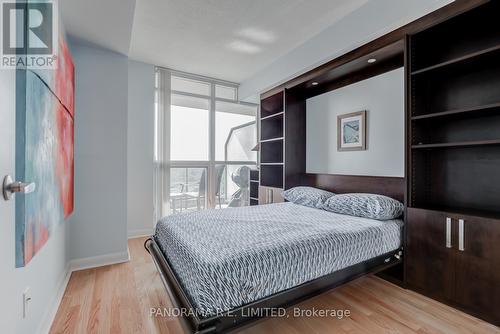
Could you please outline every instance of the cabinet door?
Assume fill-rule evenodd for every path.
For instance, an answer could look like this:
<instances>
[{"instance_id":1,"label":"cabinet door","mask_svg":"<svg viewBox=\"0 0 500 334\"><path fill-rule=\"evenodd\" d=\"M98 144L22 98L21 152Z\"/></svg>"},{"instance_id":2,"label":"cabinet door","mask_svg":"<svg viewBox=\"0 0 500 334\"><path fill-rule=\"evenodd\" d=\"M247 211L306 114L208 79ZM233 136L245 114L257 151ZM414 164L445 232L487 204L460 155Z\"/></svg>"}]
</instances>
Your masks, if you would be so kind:
<instances>
[{"instance_id":1,"label":"cabinet door","mask_svg":"<svg viewBox=\"0 0 500 334\"><path fill-rule=\"evenodd\" d=\"M500 324L500 221L481 218L467 217L460 217L464 220L463 227L463 250L460 250L457 244L456 287L455 301L466 309L473 313L496 324ZM461 233L458 233L460 239Z\"/></svg>"},{"instance_id":2,"label":"cabinet door","mask_svg":"<svg viewBox=\"0 0 500 334\"><path fill-rule=\"evenodd\" d=\"M283 190L280 188L274 188L270 187L260 186L259 189L259 204L268 204L284 202L284 200L281 194Z\"/></svg>"},{"instance_id":3,"label":"cabinet door","mask_svg":"<svg viewBox=\"0 0 500 334\"><path fill-rule=\"evenodd\" d=\"M447 228L447 218L446 214L438 212L420 209L408 208L407 214L405 263L406 267L406 277L409 287L432 297L444 300L451 300L454 294L455 281L454 280L455 271L454 256L454 240L453 236L455 221L451 222L450 236L452 236L451 240L451 249L446 246Z\"/></svg>"}]
</instances>

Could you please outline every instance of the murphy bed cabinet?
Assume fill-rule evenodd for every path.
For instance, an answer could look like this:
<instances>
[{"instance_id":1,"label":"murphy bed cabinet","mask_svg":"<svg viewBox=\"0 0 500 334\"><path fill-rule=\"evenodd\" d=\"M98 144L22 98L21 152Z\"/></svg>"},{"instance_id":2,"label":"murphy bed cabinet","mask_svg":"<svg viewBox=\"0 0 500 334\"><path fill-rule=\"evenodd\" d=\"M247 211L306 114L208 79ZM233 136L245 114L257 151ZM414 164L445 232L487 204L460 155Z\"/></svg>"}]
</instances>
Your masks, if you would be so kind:
<instances>
[{"instance_id":1,"label":"murphy bed cabinet","mask_svg":"<svg viewBox=\"0 0 500 334\"><path fill-rule=\"evenodd\" d=\"M300 174L305 172L305 124L306 117L305 108L305 100L295 98L293 94L288 94L285 88L270 96L262 98L260 112L260 173L259 204L270 204L284 201L281 194L284 189L288 189L298 184L298 178Z\"/></svg>"},{"instance_id":2,"label":"murphy bed cabinet","mask_svg":"<svg viewBox=\"0 0 500 334\"><path fill-rule=\"evenodd\" d=\"M408 37L406 49L407 75L407 168L408 198L407 202L405 267L407 287L442 301L500 326L500 25L498 21L500 1L492 1Z\"/></svg>"}]
</instances>

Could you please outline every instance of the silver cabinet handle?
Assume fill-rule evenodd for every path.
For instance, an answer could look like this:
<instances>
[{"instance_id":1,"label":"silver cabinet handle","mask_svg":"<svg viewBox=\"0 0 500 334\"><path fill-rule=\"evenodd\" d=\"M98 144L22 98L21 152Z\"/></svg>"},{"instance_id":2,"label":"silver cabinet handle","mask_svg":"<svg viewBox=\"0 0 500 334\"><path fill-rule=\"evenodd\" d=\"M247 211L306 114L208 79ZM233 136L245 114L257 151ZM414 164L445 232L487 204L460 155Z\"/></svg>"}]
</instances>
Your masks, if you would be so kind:
<instances>
[{"instance_id":1,"label":"silver cabinet handle","mask_svg":"<svg viewBox=\"0 0 500 334\"><path fill-rule=\"evenodd\" d=\"M452 219L448 217L446 219L446 247L448 248L452 248L451 237L451 231Z\"/></svg>"},{"instance_id":2,"label":"silver cabinet handle","mask_svg":"<svg viewBox=\"0 0 500 334\"><path fill-rule=\"evenodd\" d=\"M465 251L465 242L464 238L465 230L464 232L465 224L465 220L463 219L459 219L459 245L458 247L459 251Z\"/></svg>"},{"instance_id":3,"label":"silver cabinet handle","mask_svg":"<svg viewBox=\"0 0 500 334\"><path fill-rule=\"evenodd\" d=\"M16 182L13 181L11 176L7 175L4 179L3 184L3 196L5 200L10 200L15 193L22 193L26 194L34 192L36 188L36 184L32 182L33 183L28 183L16 181Z\"/></svg>"},{"instance_id":4,"label":"silver cabinet handle","mask_svg":"<svg viewBox=\"0 0 500 334\"><path fill-rule=\"evenodd\" d=\"M268 204L272 204L273 202L273 191L274 190L270 189L268 191L268 195L269 201L268 199Z\"/></svg>"}]
</instances>

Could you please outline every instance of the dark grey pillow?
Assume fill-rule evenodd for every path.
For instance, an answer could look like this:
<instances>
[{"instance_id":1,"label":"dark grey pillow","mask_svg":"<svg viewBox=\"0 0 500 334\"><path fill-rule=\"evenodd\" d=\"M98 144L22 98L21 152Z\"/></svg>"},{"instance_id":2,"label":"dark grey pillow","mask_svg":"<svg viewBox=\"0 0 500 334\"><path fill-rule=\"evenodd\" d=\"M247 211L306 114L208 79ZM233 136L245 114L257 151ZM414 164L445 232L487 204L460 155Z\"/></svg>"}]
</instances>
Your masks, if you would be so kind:
<instances>
[{"instance_id":1,"label":"dark grey pillow","mask_svg":"<svg viewBox=\"0 0 500 334\"><path fill-rule=\"evenodd\" d=\"M404 205L396 200L383 195L373 194L352 193L350 194L342 194L331 197L325 202L323 208L328 211L341 214L365 218L370 218L378 220L387 220L399 218L403 215L404 209Z\"/></svg>"},{"instance_id":2,"label":"dark grey pillow","mask_svg":"<svg viewBox=\"0 0 500 334\"><path fill-rule=\"evenodd\" d=\"M287 190L281 193L284 199L295 204L316 208L322 208L325 201L332 196L336 195L330 192L312 187L303 186L299 186Z\"/></svg>"}]
</instances>

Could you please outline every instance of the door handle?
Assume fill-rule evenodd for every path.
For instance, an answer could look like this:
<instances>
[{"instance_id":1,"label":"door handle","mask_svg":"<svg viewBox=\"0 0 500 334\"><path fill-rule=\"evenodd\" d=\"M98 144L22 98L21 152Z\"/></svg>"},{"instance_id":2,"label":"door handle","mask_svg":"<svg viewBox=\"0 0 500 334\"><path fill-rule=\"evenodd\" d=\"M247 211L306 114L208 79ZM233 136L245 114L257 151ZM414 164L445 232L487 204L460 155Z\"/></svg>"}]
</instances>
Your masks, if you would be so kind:
<instances>
[{"instance_id":1,"label":"door handle","mask_svg":"<svg viewBox=\"0 0 500 334\"><path fill-rule=\"evenodd\" d=\"M465 239L464 241L465 235L464 237L465 231L464 232L465 225L465 220L463 219L459 219L459 245L458 247L459 251L465 251Z\"/></svg>"},{"instance_id":2,"label":"door handle","mask_svg":"<svg viewBox=\"0 0 500 334\"><path fill-rule=\"evenodd\" d=\"M451 235L451 231L452 219L448 217L446 219L446 248L452 248Z\"/></svg>"},{"instance_id":3,"label":"door handle","mask_svg":"<svg viewBox=\"0 0 500 334\"><path fill-rule=\"evenodd\" d=\"M18 181L14 182L11 176L9 175L8 175L4 177L2 192L3 192L3 196L5 200L10 200L16 192L17 193L22 193L26 194L34 192L36 188L36 184L33 182L29 183L21 182Z\"/></svg>"}]
</instances>

